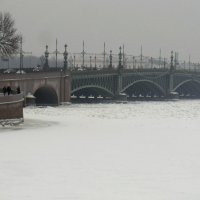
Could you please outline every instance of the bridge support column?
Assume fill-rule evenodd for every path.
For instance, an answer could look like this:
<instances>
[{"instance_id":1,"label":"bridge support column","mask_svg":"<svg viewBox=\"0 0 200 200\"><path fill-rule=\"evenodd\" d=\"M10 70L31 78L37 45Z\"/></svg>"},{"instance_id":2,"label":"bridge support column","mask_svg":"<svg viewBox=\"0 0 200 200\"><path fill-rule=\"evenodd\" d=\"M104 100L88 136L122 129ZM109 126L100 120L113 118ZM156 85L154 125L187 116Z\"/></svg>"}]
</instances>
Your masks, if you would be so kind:
<instances>
[{"instance_id":1,"label":"bridge support column","mask_svg":"<svg viewBox=\"0 0 200 200\"><path fill-rule=\"evenodd\" d=\"M171 53L171 64L169 74L169 78L168 93L168 98L174 99L172 98L177 98L179 97L178 93L177 93L173 91L174 87L174 74L175 68L173 62L174 62L173 59L173 50Z\"/></svg>"},{"instance_id":2,"label":"bridge support column","mask_svg":"<svg viewBox=\"0 0 200 200\"><path fill-rule=\"evenodd\" d=\"M60 85L60 104L64 104L70 102L71 98L71 77L68 75L63 74L62 76L61 74Z\"/></svg>"},{"instance_id":3,"label":"bridge support column","mask_svg":"<svg viewBox=\"0 0 200 200\"><path fill-rule=\"evenodd\" d=\"M127 101L127 95L123 93L121 93L122 89L122 71L123 67L122 62L122 54L121 49L122 49L120 45L119 60L118 70L117 81L117 86L116 90L115 99L121 101Z\"/></svg>"},{"instance_id":4,"label":"bridge support column","mask_svg":"<svg viewBox=\"0 0 200 200\"><path fill-rule=\"evenodd\" d=\"M122 75L120 70L117 77L117 93L115 94L119 95L122 89Z\"/></svg>"},{"instance_id":5,"label":"bridge support column","mask_svg":"<svg viewBox=\"0 0 200 200\"><path fill-rule=\"evenodd\" d=\"M171 63L169 75L169 93L171 93L173 89L173 75L174 71L173 58L173 50L171 53Z\"/></svg>"},{"instance_id":6,"label":"bridge support column","mask_svg":"<svg viewBox=\"0 0 200 200\"><path fill-rule=\"evenodd\" d=\"M115 95L115 99L118 101L127 101L127 95L123 93L121 93L122 89L122 73L120 69L117 76L117 86Z\"/></svg>"},{"instance_id":7,"label":"bridge support column","mask_svg":"<svg viewBox=\"0 0 200 200\"><path fill-rule=\"evenodd\" d=\"M179 94L173 90L174 88L174 74L173 73L169 73L169 81L167 94L167 98L171 99L175 99L179 98Z\"/></svg>"},{"instance_id":8,"label":"bridge support column","mask_svg":"<svg viewBox=\"0 0 200 200\"><path fill-rule=\"evenodd\" d=\"M174 77L173 73L170 73L169 76L169 93L173 91L173 81Z\"/></svg>"}]
</instances>

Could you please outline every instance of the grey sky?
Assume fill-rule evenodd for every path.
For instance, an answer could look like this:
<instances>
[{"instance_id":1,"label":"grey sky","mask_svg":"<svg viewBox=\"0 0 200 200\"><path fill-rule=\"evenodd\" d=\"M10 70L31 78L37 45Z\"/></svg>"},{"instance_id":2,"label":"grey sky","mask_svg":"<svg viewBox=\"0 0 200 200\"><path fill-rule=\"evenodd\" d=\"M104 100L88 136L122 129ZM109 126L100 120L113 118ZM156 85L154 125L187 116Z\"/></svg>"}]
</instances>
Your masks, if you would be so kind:
<instances>
[{"instance_id":1,"label":"grey sky","mask_svg":"<svg viewBox=\"0 0 200 200\"><path fill-rule=\"evenodd\" d=\"M193 61L200 61L200 44L199 40L200 34L200 11L199 13L200 4L200 0L0 0L0 11L9 11L15 19L17 30L23 34L24 38L24 51L31 51L36 55L41 55L44 50L47 43L50 51L54 51L56 38L58 38L58 50L63 51L65 42L69 47L69 51L78 52L82 52L82 41L85 40L86 51L99 53L103 51L103 43L106 42L107 52L111 49L117 53L120 45L124 44L127 53L136 55L140 55L140 47L142 44L144 55L158 57L160 47L164 56L169 57L171 50L178 51L181 59L189 60L188 59L190 53Z\"/></svg>"}]
</instances>

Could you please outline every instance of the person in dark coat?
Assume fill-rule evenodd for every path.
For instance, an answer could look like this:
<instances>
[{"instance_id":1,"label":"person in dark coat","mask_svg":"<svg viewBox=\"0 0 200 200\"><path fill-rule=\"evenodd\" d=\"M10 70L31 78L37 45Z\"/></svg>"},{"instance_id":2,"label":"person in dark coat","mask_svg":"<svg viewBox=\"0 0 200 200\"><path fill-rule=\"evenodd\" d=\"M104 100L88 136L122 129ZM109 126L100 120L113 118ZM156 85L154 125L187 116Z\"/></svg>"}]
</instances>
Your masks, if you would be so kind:
<instances>
[{"instance_id":1,"label":"person in dark coat","mask_svg":"<svg viewBox=\"0 0 200 200\"><path fill-rule=\"evenodd\" d=\"M17 94L20 94L21 90L20 92L20 87L18 85L17 90Z\"/></svg>"},{"instance_id":2,"label":"person in dark coat","mask_svg":"<svg viewBox=\"0 0 200 200\"><path fill-rule=\"evenodd\" d=\"M3 93L5 97L7 90L5 86L3 88Z\"/></svg>"},{"instance_id":3,"label":"person in dark coat","mask_svg":"<svg viewBox=\"0 0 200 200\"><path fill-rule=\"evenodd\" d=\"M9 86L7 86L7 92L9 96L11 92L11 87Z\"/></svg>"}]
</instances>

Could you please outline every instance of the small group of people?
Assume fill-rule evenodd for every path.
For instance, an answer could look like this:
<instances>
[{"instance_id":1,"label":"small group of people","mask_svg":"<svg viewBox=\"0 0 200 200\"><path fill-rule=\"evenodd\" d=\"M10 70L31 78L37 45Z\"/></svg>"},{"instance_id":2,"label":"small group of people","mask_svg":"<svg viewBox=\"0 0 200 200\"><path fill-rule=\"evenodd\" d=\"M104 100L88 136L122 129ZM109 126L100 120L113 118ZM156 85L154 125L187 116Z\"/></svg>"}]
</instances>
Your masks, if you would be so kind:
<instances>
[{"instance_id":1,"label":"small group of people","mask_svg":"<svg viewBox=\"0 0 200 200\"><path fill-rule=\"evenodd\" d=\"M3 89L3 93L5 97L6 94L10 95L12 92L12 90L10 86L6 86L8 87L4 86ZM16 90L17 94L20 94L21 90L20 92L20 87L18 86Z\"/></svg>"}]
</instances>

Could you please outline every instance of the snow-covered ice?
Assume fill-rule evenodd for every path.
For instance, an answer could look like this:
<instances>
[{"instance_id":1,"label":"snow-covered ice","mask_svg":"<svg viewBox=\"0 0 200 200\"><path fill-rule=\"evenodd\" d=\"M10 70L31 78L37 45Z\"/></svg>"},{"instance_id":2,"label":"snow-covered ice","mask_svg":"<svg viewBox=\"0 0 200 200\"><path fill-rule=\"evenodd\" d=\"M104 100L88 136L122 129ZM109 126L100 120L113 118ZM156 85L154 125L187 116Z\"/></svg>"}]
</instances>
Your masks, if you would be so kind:
<instances>
[{"instance_id":1,"label":"snow-covered ice","mask_svg":"<svg viewBox=\"0 0 200 200\"><path fill-rule=\"evenodd\" d=\"M67 106L39 108L29 107L24 109L25 119L24 124L16 127L0 127L0 199L7 200L121 200L200 200L200 194L200 109L200 100L195 100L189 101L141 102L136 102L125 104L79 104Z\"/></svg>"}]
</instances>

